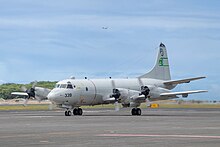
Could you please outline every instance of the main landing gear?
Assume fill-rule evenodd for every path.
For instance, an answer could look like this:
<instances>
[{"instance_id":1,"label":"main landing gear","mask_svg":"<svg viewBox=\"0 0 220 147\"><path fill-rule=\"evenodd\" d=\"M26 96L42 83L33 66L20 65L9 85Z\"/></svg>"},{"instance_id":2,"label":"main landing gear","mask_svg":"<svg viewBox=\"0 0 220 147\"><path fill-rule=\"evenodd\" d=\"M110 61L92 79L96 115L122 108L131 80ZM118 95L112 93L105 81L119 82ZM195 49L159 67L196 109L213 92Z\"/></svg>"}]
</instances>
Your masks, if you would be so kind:
<instances>
[{"instance_id":1,"label":"main landing gear","mask_svg":"<svg viewBox=\"0 0 220 147\"><path fill-rule=\"evenodd\" d=\"M65 112L65 116L71 116L72 114L75 115L82 115L83 114L83 110L80 108L77 108L73 109L73 114L70 110L66 110Z\"/></svg>"},{"instance_id":2,"label":"main landing gear","mask_svg":"<svg viewBox=\"0 0 220 147\"><path fill-rule=\"evenodd\" d=\"M139 108L133 108L131 112L132 115L141 115L141 109Z\"/></svg>"}]
</instances>

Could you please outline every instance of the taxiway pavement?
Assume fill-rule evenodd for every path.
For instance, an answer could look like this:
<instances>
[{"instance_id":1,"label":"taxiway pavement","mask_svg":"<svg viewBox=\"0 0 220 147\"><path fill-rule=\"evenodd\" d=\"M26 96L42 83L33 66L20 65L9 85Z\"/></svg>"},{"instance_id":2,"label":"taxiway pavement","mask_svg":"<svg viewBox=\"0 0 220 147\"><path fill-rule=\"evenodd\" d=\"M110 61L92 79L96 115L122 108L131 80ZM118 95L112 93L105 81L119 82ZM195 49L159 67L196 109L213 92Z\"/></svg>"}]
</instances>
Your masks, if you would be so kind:
<instances>
[{"instance_id":1,"label":"taxiway pavement","mask_svg":"<svg viewBox=\"0 0 220 147\"><path fill-rule=\"evenodd\" d=\"M85 109L83 116L64 116L64 111L0 111L0 147L28 147L32 146L63 147L76 146L107 147L113 146L128 147L136 146L151 147L201 147L220 147L220 109L148 109L142 110L142 116L130 116L130 109L123 109L119 112L109 109Z\"/></svg>"}]
</instances>

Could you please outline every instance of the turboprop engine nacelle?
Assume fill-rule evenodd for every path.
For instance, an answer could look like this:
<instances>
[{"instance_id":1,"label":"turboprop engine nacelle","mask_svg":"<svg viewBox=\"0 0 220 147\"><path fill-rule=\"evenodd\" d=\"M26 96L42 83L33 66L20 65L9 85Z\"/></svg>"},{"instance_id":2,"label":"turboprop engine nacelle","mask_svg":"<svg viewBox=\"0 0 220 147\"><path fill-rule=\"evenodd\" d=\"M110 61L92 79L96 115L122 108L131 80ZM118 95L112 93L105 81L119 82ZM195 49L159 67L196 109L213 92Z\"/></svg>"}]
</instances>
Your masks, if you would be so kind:
<instances>
[{"instance_id":1,"label":"turboprop engine nacelle","mask_svg":"<svg viewBox=\"0 0 220 147\"><path fill-rule=\"evenodd\" d=\"M121 97L120 95L120 100L122 103L126 103L127 101L127 103L131 101L129 99L131 98L129 97L139 96L140 92L135 90L132 90L120 88L118 90L120 91Z\"/></svg>"},{"instance_id":2,"label":"turboprop engine nacelle","mask_svg":"<svg viewBox=\"0 0 220 147\"><path fill-rule=\"evenodd\" d=\"M150 91L148 97L148 98L152 100L155 99L159 98L161 93L168 93L171 91L169 90L164 88L152 86L149 86Z\"/></svg>"}]
</instances>

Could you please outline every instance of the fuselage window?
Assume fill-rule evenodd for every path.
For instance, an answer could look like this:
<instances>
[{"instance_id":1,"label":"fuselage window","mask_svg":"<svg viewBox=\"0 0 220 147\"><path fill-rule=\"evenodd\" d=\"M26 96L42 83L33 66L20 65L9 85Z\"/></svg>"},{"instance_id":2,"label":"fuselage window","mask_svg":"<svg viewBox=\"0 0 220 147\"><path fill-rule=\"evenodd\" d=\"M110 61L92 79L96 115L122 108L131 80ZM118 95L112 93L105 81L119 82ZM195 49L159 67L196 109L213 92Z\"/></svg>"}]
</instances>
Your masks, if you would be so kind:
<instances>
[{"instance_id":1,"label":"fuselage window","mask_svg":"<svg viewBox=\"0 0 220 147\"><path fill-rule=\"evenodd\" d=\"M86 91L88 91L88 87L86 87Z\"/></svg>"}]
</instances>

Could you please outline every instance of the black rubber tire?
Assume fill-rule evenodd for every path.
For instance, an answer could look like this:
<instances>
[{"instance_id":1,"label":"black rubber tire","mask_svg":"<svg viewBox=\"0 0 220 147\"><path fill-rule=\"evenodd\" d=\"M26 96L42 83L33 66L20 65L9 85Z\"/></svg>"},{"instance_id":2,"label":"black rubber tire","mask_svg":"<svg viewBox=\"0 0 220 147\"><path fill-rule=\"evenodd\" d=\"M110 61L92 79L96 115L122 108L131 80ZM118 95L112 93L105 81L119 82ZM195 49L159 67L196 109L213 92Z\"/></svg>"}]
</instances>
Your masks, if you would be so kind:
<instances>
[{"instance_id":1,"label":"black rubber tire","mask_svg":"<svg viewBox=\"0 0 220 147\"><path fill-rule=\"evenodd\" d=\"M65 116L68 116L68 112L66 110L65 112Z\"/></svg>"},{"instance_id":2,"label":"black rubber tire","mask_svg":"<svg viewBox=\"0 0 220 147\"><path fill-rule=\"evenodd\" d=\"M83 114L83 110L80 108L78 108L78 115L82 115Z\"/></svg>"},{"instance_id":3,"label":"black rubber tire","mask_svg":"<svg viewBox=\"0 0 220 147\"><path fill-rule=\"evenodd\" d=\"M141 110L142 109L138 108L136 110L136 115L140 115L139 116L141 115Z\"/></svg>"},{"instance_id":4,"label":"black rubber tire","mask_svg":"<svg viewBox=\"0 0 220 147\"><path fill-rule=\"evenodd\" d=\"M133 108L131 112L132 115L136 115L137 111L136 113L136 108Z\"/></svg>"},{"instance_id":5,"label":"black rubber tire","mask_svg":"<svg viewBox=\"0 0 220 147\"><path fill-rule=\"evenodd\" d=\"M73 109L73 113L74 115L78 115L78 109L74 108L76 109Z\"/></svg>"},{"instance_id":6,"label":"black rubber tire","mask_svg":"<svg viewBox=\"0 0 220 147\"><path fill-rule=\"evenodd\" d=\"M71 111L67 111L68 116L71 116L72 114L72 112Z\"/></svg>"}]
</instances>

